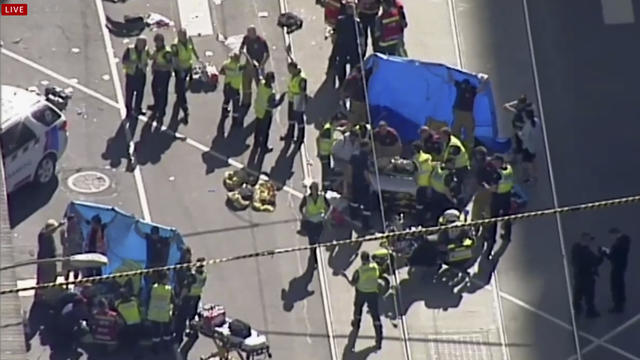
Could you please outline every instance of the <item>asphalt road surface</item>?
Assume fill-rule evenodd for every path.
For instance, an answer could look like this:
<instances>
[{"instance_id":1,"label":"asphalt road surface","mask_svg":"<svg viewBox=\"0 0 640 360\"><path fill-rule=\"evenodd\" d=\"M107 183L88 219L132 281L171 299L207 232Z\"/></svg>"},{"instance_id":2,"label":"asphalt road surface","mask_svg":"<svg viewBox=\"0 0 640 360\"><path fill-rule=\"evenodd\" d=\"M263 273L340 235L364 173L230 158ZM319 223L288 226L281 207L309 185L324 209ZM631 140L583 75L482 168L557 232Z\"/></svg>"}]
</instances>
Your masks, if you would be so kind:
<instances>
[{"instance_id":1,"label":"asphalt road surface","mask_svg":"<svg viewBox=\"0 0 640 360\"><path fill-rule=\"evenodd\" d=\"M315 164L303 163L298 151L283 149L277 138L286 126L285 111L273 124L271 142L276 151L259 160L250 156L252 111L242 131L217 133L221 92L189 95L191 118L188 126L164 120L171 132L154 131L141 120L134 132L141 182L125 169L127 137L120 126L120 113L113 103L118 100L94 1L31 3L28 18L3 18L1 26L4 48L28 61L2 54L2 83L28 87L44 80L63 85L51 75L34 68L28 59L105 96L108 102L76 90L67 115L71 122L71 143L60 165L58 187L47 189L26 188L10 196L11 214L18 261L34 256L37 230L49 218L59 218L70 200L77 199L111 204L142 216L147 206L152 221L177 227L196 255L214 258L271 248L301 245L307 241L296 235L298 202L305 175L317 178L319 167L315 158L313 125L308 126L306 157ZM527 188L531 210L559 206L637 194L640 176L630 155L640 150L632 127L639 116L634 100L639 98L637 65L640 53L630 46L640 33L640 24L604 25L600 2L556 2L549 0L530 2L528 12L537 72L535 76L522 3L504 0L429 1L405 0L410 25L406 43L410 55L418 59L441 62L490 75L498 105L523 93L537 99L546 127L549 155L553 168L553 188L547 171L544 139L540 133L537 162L540 180ZM498 265L497 284L459 299L459 306L443 313L441 303L448 295L430 292L410 307L407 316L385 321L384 350L371 354L372 336L366 319L355 353L345 351L353 295L343 279L332 271L356 268L355 248L320 254L326 259L315 272L308 269L306 252L231 263L211 268L203 301L224 304L230 316L242 318L268 335L275 358L352 359L566 359L575 353L557 219L548 217L515 224L514 240ZM243 34L247 25L255 24L271 46L272 60L268 67L275 70L280 92L287 87L285 41L274 21L281 5L276 1L227 0L218 5L210 4L210 14L217 35L196 38L196 46L204 60L220 65L229 51L221 40ZM594 320L578 319L581 347L587 351L584 359L635 359L640 357L640 348L633 334L639 330L637 292L632 286L639 265L632 264L628 275L629 297L627 313L617 316L605 314L609 304L607 264L602 267L596 299L604 317ZM308 74L313 97L308 122L315 123L330 116L336 96L324 80L328 44L323 40L322 11L309 0L290 0L287 8L305 18L304 29L292 36L294 55ZM226 194L222 184L223 172L234 169L231 164L252 164L286 187L279 195L276 213L231 212L223 205ZM640 229L635 221L638 205L562 217L561 234L568 247L582 230L593 231L601 244L607 244L606 229L613 224L638 239ZM175 1L104 4L106 14L117 20L126 14L160 13L176 21L180 18ZM65 184L71 173L93 169L108 175L113 185L107 191L91 195L76 194ZM212 351L210 344L201 339L188 357L195 359ZM127 44L124 38L111 36L115 56L119 58ZM47 351L35 342L29 358L45 358ZM33 279L33 267L19 270L18 279ZM590 343L605 336L608 344L591 348ZM414 299L417 294L405 289L400 299ZM175 140L172 131L186 135L187 141ZM30 294L22 294L25 309L30 305ZM170 30L162 30L170 42L175 37ZM499 113L502 121L509 121L507 114ZM152 102L149 90L144 103ZM142 190L148 201L139 201Z\"/></svg>"}]
</instances>

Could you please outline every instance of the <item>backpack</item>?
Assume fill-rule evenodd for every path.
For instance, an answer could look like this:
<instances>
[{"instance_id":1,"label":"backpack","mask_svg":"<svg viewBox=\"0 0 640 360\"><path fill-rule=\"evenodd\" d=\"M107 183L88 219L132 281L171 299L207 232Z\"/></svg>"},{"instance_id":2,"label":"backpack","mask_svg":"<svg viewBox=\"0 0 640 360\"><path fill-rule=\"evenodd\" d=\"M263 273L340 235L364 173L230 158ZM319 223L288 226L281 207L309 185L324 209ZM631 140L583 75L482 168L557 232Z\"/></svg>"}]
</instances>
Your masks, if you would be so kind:
<instances>
[{"instance_id":1,"label":"backpack","mask_svg":"<svg viewBox=\"0 0 640 360\"><path fill-rule=\"evenodd\" d=\"M250 325L243 321L238 319L233 319L229 324L229 330L231 335L240 338L245 339L251 336L251 330L252 330Z\"/></svg>"}]
</instances>

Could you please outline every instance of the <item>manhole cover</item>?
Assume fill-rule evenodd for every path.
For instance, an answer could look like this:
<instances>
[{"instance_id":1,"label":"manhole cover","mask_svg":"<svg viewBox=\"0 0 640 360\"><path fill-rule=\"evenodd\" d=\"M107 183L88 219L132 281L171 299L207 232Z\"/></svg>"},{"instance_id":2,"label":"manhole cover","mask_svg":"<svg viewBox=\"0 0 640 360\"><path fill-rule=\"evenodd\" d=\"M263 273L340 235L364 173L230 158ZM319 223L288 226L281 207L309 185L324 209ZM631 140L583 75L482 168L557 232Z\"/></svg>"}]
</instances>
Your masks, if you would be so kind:
<instances>
[{"instance_id":1,"label":"manhole cover","mask_svg":"<svg viewBox=\"0 0 640 360\"><path fill-rule=\"evenodd\" d=\"M101 173L94 171L86 171L77 173L69 177L67 183L70 189L77 192L89 194L90 193L96 193L101 192L105 190L109 187L111 183L109 178L105 175Z\"/></svg>"}]
</instances>

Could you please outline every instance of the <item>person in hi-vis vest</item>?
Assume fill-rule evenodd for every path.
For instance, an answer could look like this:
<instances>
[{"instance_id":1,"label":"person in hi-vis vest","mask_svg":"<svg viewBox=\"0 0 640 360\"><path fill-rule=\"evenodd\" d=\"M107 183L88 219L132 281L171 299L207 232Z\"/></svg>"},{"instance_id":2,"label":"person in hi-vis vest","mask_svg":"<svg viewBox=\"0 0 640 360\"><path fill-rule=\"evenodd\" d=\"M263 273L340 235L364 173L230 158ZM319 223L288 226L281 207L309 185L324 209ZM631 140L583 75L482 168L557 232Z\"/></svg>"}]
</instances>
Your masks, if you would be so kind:
<instances>
[{"instance_id":1,"label":"person in hi-vis vest","mask_svg":"<svg viewBox=\"0 0 640 360\"><path fill-rule=\"evenodd\" d=\"M366 303L373 322L375 337L375 348L380 350L381 346L383 333L380 319L378 298L379 296L379 290L378 279L380 275L380 270L377 264L371 260L370 254L366 251L362 251L360 256L362 263L360 267L354 273L350 281L351 285L355 287L354 311L352 323L353 330L357 336L359 331L363 308ZM355 346L355 337L350 347L352 351Z\"/></svg>"}]
</instances>

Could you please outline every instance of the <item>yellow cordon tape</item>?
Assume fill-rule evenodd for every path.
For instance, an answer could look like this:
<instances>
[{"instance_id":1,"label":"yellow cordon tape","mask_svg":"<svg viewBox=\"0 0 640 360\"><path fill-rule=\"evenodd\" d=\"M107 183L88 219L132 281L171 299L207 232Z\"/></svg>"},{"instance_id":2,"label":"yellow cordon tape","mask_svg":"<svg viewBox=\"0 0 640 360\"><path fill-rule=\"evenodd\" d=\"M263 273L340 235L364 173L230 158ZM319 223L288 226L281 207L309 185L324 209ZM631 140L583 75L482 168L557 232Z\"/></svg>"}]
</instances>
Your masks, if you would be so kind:
<instances>
[{"instance_id":1,"label":"yellow cordon tape","mask_svg":"<svg viewBox=\"0 0 640 360\"><path fill-rule=\"evenodd\" d=\"M420 228L366 236L353 239L339 240L321 244L275 249L222 258L212 259L201 262L197 262L118 273L96 277L84 278L77 280L54 283L49 283L25 287L1 290L0 295L15 293L25 291L67 286L88 284L121 278L147 274L154 272L192 268L201 265L210 265L246 259L270 256L314 249L318 247L327 247L382 240L386 240L432 234L445 230L481 226L503 221L517 221L535 217L596 209L630 204L640 202L640 195L628 197L544 210L527 212L519 214L473 221L465 223L425 228Z\"/></svg>"}]
</instances>

